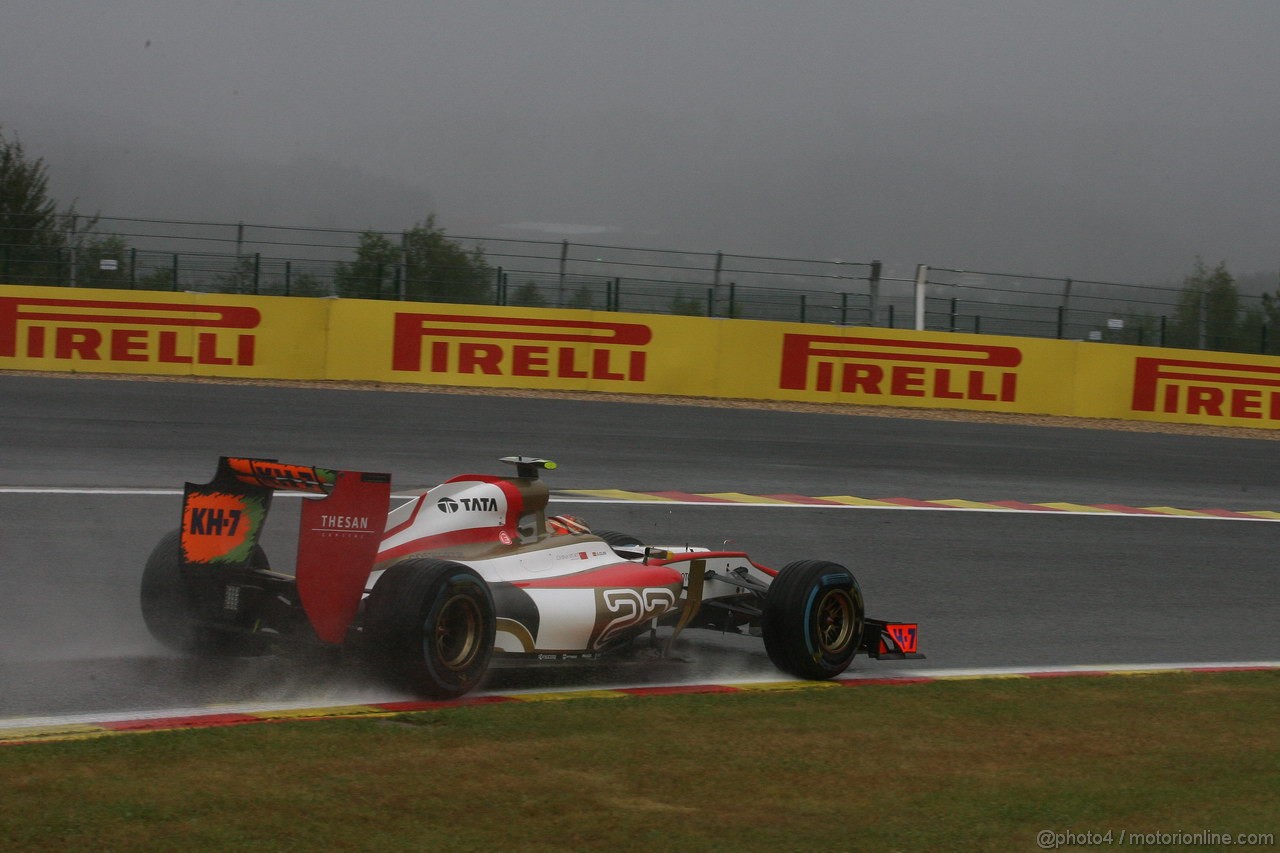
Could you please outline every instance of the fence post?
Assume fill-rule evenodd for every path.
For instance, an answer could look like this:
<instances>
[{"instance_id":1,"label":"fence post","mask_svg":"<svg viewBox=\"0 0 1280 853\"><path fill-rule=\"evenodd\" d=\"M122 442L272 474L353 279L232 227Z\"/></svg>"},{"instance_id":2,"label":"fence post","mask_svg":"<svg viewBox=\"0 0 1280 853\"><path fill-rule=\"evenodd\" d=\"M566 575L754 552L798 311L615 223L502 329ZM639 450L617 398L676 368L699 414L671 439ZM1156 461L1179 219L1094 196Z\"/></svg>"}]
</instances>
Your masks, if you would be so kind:
<instances>
[{"instance_id":1,"label":"fence post","mask_svg":"<svg viewBox=\"0 0 1280 853\"><path fill-rule=\"evenodd\" d=\"M840 323L841 326L847 325L848 293L841 292Z\"/></svg>"},{"instance_id":2,"label":"fence post","mask_svg":"<svg viewBox=\"0 0 1280 853\"><path fill-rule=\"evenodd\" d=\"M172 256L171 277L171 290L176 291L178 290L179 271L179 255L176 251Z\"/></svg>"},{"instance_id":3,"label":"fence post","mask_svg":"<svg viewBox=\"0 0 1280 853\"><path fill-rule=\"evenodd\" d=\"M891 303L888 307L888 328L891 329L895 327L895 306Z\"/></svg>"},{"instance_id":4,"label":"fence post","mask_svg":"<svg viewBox=\"0 0 1280 853\"><path fill-rule=\"evenodd\" d=\"M717 250L714 267L711 306L708 316L715 316L716 300L720 289L723 260L723 252Z\"/></svg>"},{"instance_id":5,"label":"fence post","mask_svg":"<svg viewBox=\"0 0 1280 853\"><path fill-rule=\"evenodd\" d=\"M562 306L566 281L568 253L569 251L569 242L567 238L562 241L558 275L557 298L556 303L557 307Z\"/></svg>"},{"instance_id":6,"label":"fence post","mask_svg":"<svg viewBox=\"0 0 1280 853\"><path fill-rule=\"evenodd\" d=\"M1064 338L1065 314L1065 306L1060 305L1057 309L1057 339L1061 340Z\"/></svg>"},{"instance_id":7,"label":"fence post","mask_svg":"<svg viewBox=\"0 0 1280 853\"><path fill-rule=\"evenodd\" d=\"M958 299L955 297L951 297L950 303L949 330L954 333L957 327L957 311Z\"/></svg>"},{"instance_id":8,"label":"fence post","mask_svg":"<svg viewBox=\"0 0 1280 853\"><path fill-rule=\"evenodd\" d=\"M707 289L707 311L706 316L710 318L715 316L714 312L715 304L715 286L713 285Z\"/></svg>"},{"instance_id":9,"label":"fence post","mask_svg":"<svg viewBox=\"0 0 1280 853\"><path fill-rule=\"evenodd\" d=\"M68 220L68 226L69 236L68 240L69 256L69 263L68 276L69 286L73 288L77 287L77 220L78 218L76 214L71 214Z\"/></svg>"},{"instance_id":10,"label":"fence post","mask_svg":"<svg viewBox=\"0 0 1280 853\"><path fill-rule=\"evenodd\" d=\"M287 296L291 295L291 260L285 260L284 285L284 295Z\"/></svg>"},{"instance_id":11,"label":"fence post","mask_svg":"<svg viewBox=\"0 0 1280 853\"><path fill-rule=\"evenodd\" d=\"M1159 330L1159 346L1163 347L1166 346L1167 334L1167 316L1161 314Z\"/></svg>"},{"instance_id":12,"label":"fence post","mask_svg":"<svg viewBox=\"0 0 1280 853\"><path fill-rule=\"evenodd\" d=\"M914 290L915 302L915 317L914 328L918 331L923 331L925 327L926 287L929 266L925 264L918 264Z\"/></svg>"},{"instance_id":13,"label":"fence post","mask_svg":"<svg viewBox=\"0 0 1280 853\"><path fill-rule=\"evenodd\" d=\"M253 293L257 296L260 292L261 252L254 252L253 279Z\"/></svg>"},{"instance_id":14,"label":"fence post","mask_svg":"<svg viewBox=\"0 0 1280 853\"><path fill-rule=\"evenodd\" d=\"M239 221L237 225L236 240L235 263L235 285L237 293L243 293L244 291L242 256L243 243L244 237L244 225L243 221Z\"/></svg>"},{"instance_id":15,"label":"fence post","mask_svg":"<svg viewBox=\"0 0 1280 853\"><path fill-rule=\"evenodd\" d=\"M872 260L869 277L870 326L875 327L879 325L880 285L882 267L882 262L878 260Z\"/></svg>"},{"instance_id":16,"label":"fence post","mask_svg":"<svg viewBox=\"0 0 1280 853\"><path fill-rule=\"evenodd\" d=\"M729 282L729 297L728 316L731 318L736 318L737 314L736 297L736 282Z\"/></svg>"},{"instance_id":17,"label":"fence post","mask_svg":"<svg viewBox=\"0 0 1280 853\"><path fill-rule=\"evenodd\" d=\"M807 322L807 296L804 294L800 294L799 298L800 316L800 322L803 323Z\"/></svg>"},{"instance_id":18,"label":"fence post","mask_svg":"<svg viewBox=\"0 0 1280 853\"><path fill-rule=\"evenodd\" d=\"M137 281L137 251L136 247L131 247L129 264L130 268L130 289L136 289Z\"/></svg>"},{"instance_id":19,"label":"fence post","mask_svg":"<svg viewBox=\"0 0 1280 853\"><path fill-rule=\"evenodd\" d=\"M1197 348L1203 351L1206 347L1207 335L1206 292L1202 291L1198 294L1197 309L1197 317L1198 337Z\"/></svg>"},{"instance_id":20,"label":"fence post","mask_svg":"<svg viewBox=\"0 0 1280 853\"><path fill-rule=\"evenodd\" d=\"M408 268L408 231L401 231L400 251L396 271L396 293L398 301L406 301L408 284L407 278Z\"/></svg>"}]
</instances>

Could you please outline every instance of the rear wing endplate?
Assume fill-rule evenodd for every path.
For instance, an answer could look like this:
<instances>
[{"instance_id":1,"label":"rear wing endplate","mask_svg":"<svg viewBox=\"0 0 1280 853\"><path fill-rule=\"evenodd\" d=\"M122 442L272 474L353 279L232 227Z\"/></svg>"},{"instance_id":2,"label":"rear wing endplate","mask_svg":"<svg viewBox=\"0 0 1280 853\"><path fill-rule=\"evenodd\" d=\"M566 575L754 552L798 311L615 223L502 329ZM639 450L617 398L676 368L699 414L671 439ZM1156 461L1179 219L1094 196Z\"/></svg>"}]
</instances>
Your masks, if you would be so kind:
<instances>
[{"instance_id":1,"label":"rear wing endplate","mask_svg":"<svg viewBox=\"0 0 1280 853\"><path fill-rule=\"evenodd\" d=\"M184 574L214 569L249 570L275 491L295 491L317 496L303 501L299 530L296 582L303 608L321 641L340 644L358 609L385 525L391 491L390 474L346 471L281 463L277 460L241 457L221 457L214 477L208 484L185 484L181 528L181 560Z\"/></svg>"}]
</instances>

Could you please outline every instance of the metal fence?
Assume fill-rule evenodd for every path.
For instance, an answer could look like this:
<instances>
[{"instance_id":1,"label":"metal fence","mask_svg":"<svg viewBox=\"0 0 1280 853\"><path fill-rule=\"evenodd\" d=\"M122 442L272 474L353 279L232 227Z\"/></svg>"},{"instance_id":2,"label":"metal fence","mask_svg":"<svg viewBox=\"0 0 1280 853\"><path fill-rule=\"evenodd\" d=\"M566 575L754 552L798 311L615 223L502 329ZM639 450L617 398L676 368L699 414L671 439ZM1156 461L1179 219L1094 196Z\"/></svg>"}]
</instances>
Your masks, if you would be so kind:
<instances>
[{"instance_id":1,"label":"metal fence","mask_svg":"<svg viewBox=\"0 0 1280 853\"><path fill-rule=\"evenodd\" d=\"M890 276L879 261L838 261L601 245L594 243L448 235L449 240L468 250L481 249L486 283L465 301L498 304L884 327L1261 352L1280 352L1280 334L1272 334L1266 298L1243 295L1228 336L1210 328L1204 307L1192 305L1189 319L1185 288L970 271L918 265L914 277ZM0 228L0 283L295 296L357 296L401 300L425 288L406 288L406 269L392 260L357 293L340 287L341 271L354 261L363 231L115 217L100 217L87 229L71 224L59 245L32 246L28 235ZM402 235L386 234L395 243Z\"/></svg>"}]
</instances>

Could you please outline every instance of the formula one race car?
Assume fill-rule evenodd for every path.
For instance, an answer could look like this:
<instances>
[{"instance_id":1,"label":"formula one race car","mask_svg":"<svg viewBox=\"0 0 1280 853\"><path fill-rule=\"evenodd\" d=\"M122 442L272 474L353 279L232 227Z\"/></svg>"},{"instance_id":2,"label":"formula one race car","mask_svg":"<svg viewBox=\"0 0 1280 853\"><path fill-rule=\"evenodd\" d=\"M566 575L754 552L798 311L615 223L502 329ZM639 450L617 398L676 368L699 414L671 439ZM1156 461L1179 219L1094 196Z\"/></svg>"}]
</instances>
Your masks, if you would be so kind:
<instances>
[{"instance_id":1,"label":"formula one race car","mask_svg":"<svg viewBox=\"0 0 1280 853\"><path fill-rule=\"evenodd\" d=\"M744 552L651 546L619 532L592 531L576 517L546 515L550 492L538 473L557 466L543 458L507 457L515 476L462 475L418 494L390 512L390 475L283 464L274 460L222 457L211 483L186 485L180 527L161 539L146 563L141 586L142 614L152 635L172 649L194 654L253 655L305 645L357 650L394 681L428 698L455 698L476 687L493 661L593 660L634 646L646 634L660 654L669 654L676 636L689 627L760 633L772 663L785 672L804 679L828 679L843 673L858 652L889 659L917 658L917 625L866 619L860 587L849 569L831 562L804 559L776 571L755 563ZM304 492L294 575L273 571L259 541L275 490Z\"/></svg>"}]
</instances>

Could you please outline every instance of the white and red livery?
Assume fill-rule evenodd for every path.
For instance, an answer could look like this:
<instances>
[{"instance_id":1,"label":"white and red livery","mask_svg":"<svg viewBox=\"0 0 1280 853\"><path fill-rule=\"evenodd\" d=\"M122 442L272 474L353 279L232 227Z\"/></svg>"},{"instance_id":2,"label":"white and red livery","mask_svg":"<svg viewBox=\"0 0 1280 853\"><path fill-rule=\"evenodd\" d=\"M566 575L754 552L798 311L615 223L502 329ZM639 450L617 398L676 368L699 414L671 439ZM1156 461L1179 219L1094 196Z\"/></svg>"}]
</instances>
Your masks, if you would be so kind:
<instances>
[{"instance_id":1,"label":"white and red livery","mask_svg":"<svg viewBox=\"0 0 1280 853\"><path fill-rule=\"evenodd\" d=\"M186 485L181 526L160 540L145 567L141 594L144 620L154 637L183 653L255 655L302 643L357 649L391 678L426 696L450 699L475 688L493 661L590 660L628 649L644 636L665 655L685 628L710 628L761 634L770 658L783 671L802 678L827 679L843 673L858 652L881 658L917 657L917 625L866 619L859 584L847 567L820 560L798 561L775 572L737 551L652 547L617 531L595 531L573 516L547 516L550 493L539 472L557 466L543 458L507 457L515 476L461 475L420 493L391 510L389 475L284 464L274 460L224 456L211 483ZM276 490L307 492L301 513L296 570L288 575L271 569L258 540Z\"/></svg>"}]
</instances>

